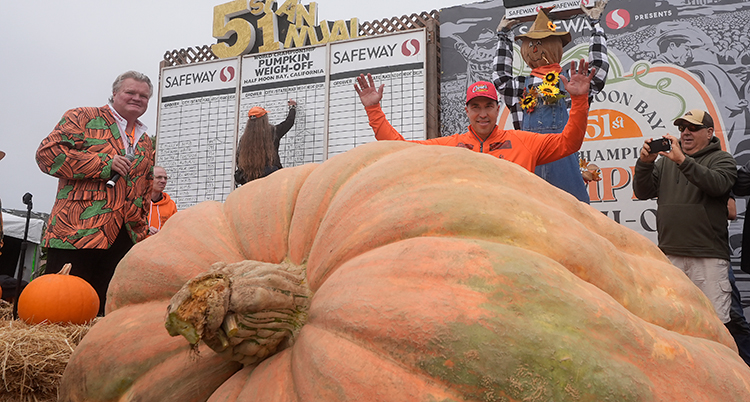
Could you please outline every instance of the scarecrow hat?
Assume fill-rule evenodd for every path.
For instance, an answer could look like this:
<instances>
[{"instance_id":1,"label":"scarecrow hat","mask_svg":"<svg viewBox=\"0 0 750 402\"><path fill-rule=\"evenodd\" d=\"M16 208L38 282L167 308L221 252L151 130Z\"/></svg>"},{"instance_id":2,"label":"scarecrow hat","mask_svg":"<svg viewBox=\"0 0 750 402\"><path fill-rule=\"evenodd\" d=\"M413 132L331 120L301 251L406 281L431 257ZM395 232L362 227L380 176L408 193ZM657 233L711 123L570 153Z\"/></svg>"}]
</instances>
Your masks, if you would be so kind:
<instances>
[{"instance_id":1,"label":"scarecrow hat","mask_svg":"<svg viewBox=\"0 0 750 402\"><path fill-rule=\"evenodd\" d=\"M536 18L530 30L525 34L516 35L514 39L519 40L524 38L535 39L543 39L552 36L559 36L562 40L562 46L564 46L571 42L571 34L566 31L557 31L556 27L549 17L548 12L553 8L540 8Z\"/></svg>"}]
</instances>

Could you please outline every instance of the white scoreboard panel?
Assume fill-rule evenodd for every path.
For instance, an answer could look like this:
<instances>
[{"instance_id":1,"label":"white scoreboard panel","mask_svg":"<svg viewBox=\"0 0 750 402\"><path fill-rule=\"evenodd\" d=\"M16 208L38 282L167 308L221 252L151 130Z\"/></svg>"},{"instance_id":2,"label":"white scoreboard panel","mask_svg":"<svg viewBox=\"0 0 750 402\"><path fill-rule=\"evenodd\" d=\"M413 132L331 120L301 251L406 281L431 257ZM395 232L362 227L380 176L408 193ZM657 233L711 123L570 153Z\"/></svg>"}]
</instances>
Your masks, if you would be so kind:
<instances>
[{"instance_id":1,"label":"white scoreboard panel","mask_svg":"<svg viewBox=\"0 0 750 402\"><path fill-rule=\"evenodd\" d=\"M235 149L237 87L239 71L237 58L163 69L161 75L157 143L156 164L165 168L169 177L168 185L166 190L175 201L178 209L184 209L205 200L224 200L233 188L233 157Z\"/></svg>"},{"instance_id":2,"label":"white scoreboard panel","mask_svg":"<svg viewBox=\"0 0 750 402\"><path fill-rule=\"evenodd\" d=\"M355 78L363 73L371 73L376 86L385 85L381 107L393 127L407 140L426 139L425 90L425 30L420 30L399 34L378 36L371 38L334 43L330 45L330 85L328 147L328 157L344 152L355 147L375 140L374 134L368 123L367 115L354 89Z\"/></svg>"},{"instance_id":3,"label":"white scoreboard panel","mask_svg":"<svg viewBox=\"0 0 750 402\"><path fill-rule=\"evenodd\" d=\"M247 111L254 106L260 106L268 110L270 123L275 125L283 121L288 115L288 100L292 99L298 102L294 127L282 138L279 150L282 166L286 167L315 162L322 162L324 158L326 104L326 93L325 89L327 60L326 46L311 48L277 52L243 57L241 75L240 119L239 136L243 133L247 118Z\"/></svg>"},{"instance_id":4,"label":"white scoreboard panel","mask_svg":"<svg viewBox=\"0 0 750 402\"><path fill-rule=\"evenodd\" d=\"M248 110L254 106L261 106L269 112L269 121L276 126L287 117L289 98L297 102L296 120L292 128L282 139L279 151L283 167L322 162L330 157L376 139L354 88L357 75L371 73L377 86L386 84L381 106L391 124L408 140L426 139L426 30L416 30L400 33L360 38L318 46L258 54L216 61L164 68L161 75L157 141L157 163L166 169L170 178L166 190L175 200L180 210L206 200L223 201L234 188L234 176L236 144L244 129Z\"/></svg>"}]
</instances>

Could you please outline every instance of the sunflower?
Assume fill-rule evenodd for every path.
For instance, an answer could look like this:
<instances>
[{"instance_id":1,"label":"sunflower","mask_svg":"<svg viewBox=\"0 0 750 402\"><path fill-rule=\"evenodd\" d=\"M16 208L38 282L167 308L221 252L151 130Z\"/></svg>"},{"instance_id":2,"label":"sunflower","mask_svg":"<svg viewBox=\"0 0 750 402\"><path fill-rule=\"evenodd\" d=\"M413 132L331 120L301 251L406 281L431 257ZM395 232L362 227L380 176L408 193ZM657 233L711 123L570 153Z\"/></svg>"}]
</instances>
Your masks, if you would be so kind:
<instances>
[{"instance_id":1,"label":"sunflower","mask_svg":"<svg viewBox=\"0 0 750 402\"><path fill-rule=\"evenodd\" d=\"M559 88L553 85L552 85L545 83L538 86L538 90L541 95L546 98L556 97L560 92Z\"/></svg>"},{"instance_id":2,"label":"sunflower","mask_svg":"<svg viewBox=\"0 0 750 402\"><path fill-rule=\"evenodd\" d=\"M544 84L555 85L559 82L559 74L553 71L548 73L544 76L543 81Z\"/></svg>"},{"instance_id":3,"label":"sunflower","mask_svg":"<svg viewBox=\"0 0 750 402\"><path fill-rule=\"evenodd\" d=\"M548 21L547 26L550 31L555 32L556 32L556 28L555 24L551 21Z\"/></svg>"},{"instance_id":4,"label":"sunflower","mask_svg":"<svg viewBox=\"0 0 750 402\"><path fill-rule=\"evenodd\" d=\"M536 106L537 102L536 96L531 96L533 95L529 94L523 98L521 104L522 109L528 113L529 113L533 112Z\"/></svg>"}]
</instances>

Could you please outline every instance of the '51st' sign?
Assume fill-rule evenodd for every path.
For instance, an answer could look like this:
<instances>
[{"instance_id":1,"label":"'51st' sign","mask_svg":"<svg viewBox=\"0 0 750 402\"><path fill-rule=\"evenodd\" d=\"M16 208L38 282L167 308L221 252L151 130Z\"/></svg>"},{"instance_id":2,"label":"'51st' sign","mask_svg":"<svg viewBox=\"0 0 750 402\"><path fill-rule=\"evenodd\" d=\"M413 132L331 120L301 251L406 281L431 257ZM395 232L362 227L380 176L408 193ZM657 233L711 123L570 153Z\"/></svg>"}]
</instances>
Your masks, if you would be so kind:
<instances>
[{"instance_id":1,"label":"'51st' sign","mask_svg":"<svg viewBox=\"0 0 750 402\"><path fill-rule=\"evenodd\" d=\"M354 17L350 21L338 20L333 22L323 21L318 26L317 19L317 3L313 2L306 6L299 3L299 0L287 0L278 8L275 0L236 0L214 6L213 35L218 41L211 49L218 58L227 58L249 53L258 53L290 48L321 44L358 37L358 21ZM279 38L284 38L282 43Z\"/></svg>"}]
</instances>

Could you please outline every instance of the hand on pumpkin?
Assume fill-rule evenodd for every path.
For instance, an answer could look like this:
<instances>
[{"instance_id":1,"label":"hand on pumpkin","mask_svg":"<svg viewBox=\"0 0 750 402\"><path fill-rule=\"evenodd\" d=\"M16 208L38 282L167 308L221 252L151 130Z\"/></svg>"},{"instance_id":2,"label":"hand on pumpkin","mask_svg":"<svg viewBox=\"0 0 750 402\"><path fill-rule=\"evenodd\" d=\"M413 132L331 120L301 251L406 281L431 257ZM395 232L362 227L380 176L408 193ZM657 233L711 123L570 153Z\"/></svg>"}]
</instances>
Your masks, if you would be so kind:
<instances>
[{"instance_id":1,"label":"hand on pumpkin","mask_svg":"<svg viewBox=\"0 0 750 402\"><path fill-rule=\"evenodd\" d=\"M519 21L515 19L509 20L504 16L503 17L499 24L497 28L497 32L506 32L510 31L513 27L519 23Z\"/></svg>"},{"instance_id":2,"label":"hand on pumpkin","mask_svg":"<svg viewBox=\"0 0 750 402\"><path fill-rule=\"evenodd\" d=\"M571 96L588 94L591 80L596 72L596 68L592 68L589 72L589 63L582 59L577 64L576 61L571 61L570 70L570 77L569 81L565 76L560 75L560 78L563 82L565 88Z\"/></svg>"},{"instance_id":3,"label":"hand on pumpkin","mask_svg":"<svg viewBox=\"0 0 750 402\"><path fill-rule=\"evenodd\" d=\"M362 104L366 107L379 104L379 103L382 98L385 84L381 84L380 88L376 88L371 74L368 73L366 78L364 74L360 74L357 78L357 83L354 84L354 88L359 96Z\"/></svg>"},{"instance_id":4,"label":"hand on pumpkin","mask_svg":"<svg viewBox=\"0 0 750 402\"><path fill-rule=\"evenodd\" d=\"M603 12L609 0L597 0L592 8L588 8L581 4L581 8L588 17L593 20L598 20Z\"/></svg>"}]
</instances>

